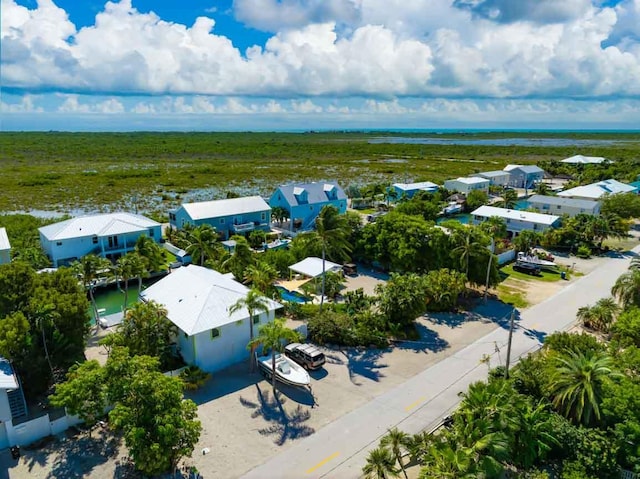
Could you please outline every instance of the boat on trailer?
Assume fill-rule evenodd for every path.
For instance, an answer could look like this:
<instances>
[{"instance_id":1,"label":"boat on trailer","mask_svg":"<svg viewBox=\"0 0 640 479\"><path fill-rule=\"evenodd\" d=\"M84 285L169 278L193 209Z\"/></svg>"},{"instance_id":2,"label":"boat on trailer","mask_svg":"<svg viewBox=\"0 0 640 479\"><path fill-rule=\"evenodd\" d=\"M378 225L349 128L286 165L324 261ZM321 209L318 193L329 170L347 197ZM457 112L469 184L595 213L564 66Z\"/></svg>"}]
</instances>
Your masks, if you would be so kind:
<instances>
[{"instance_id":1,"label":"boat on trailer","mask_svg":"<svg viewBox=\"0 0 640 479\"><path fill-rule=\"evenodd\" d=\"M292 360L279 353L275 353L276 370L276 380L289 385L297 387L306 387L310 388L310 377L307 371L301 366ZM271 354L263 356L258 356L256 351L256 359L262 373L270 380L273 373L272 364L272 358Z\"/></svg>"},{"instance_id":2,"label":"boat on trailer","mask_svg":"<svg viewBox=\"0 0 640 479\"><path fill-rule=\"evenodd\" d=\"M517 263L537 266L538 268L553 271L557 271L558 265L552 261L543 260L539 258L535 255L527 255L523 252L519 252L516 259Z\"/></svg>"}]
</instances>

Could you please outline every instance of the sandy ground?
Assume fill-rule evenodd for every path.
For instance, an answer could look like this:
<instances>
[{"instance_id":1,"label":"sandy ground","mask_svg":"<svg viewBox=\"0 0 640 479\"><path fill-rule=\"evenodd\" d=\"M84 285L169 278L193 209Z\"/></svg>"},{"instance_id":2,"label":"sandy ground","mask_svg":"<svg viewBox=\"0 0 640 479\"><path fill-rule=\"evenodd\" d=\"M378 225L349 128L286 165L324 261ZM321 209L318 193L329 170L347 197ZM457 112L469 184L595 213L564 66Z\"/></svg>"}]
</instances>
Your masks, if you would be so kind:
<instances>
[{"instance_id":1,"label":"sandy ground","mask_svg":"<svg viewBox=\"0 0 640 479\"><path fill-rule=\"evenodd\" d=\"M203 426L203 432L192 457L183 464L196 466L204 478L231 478L239 476L301 439L386 391L402 383L424 369L472 343L497 327L507 327L511 307L490 300L487 305L479 303L473 311L456 314L435 314L420 318L417 322L421 337L419 341L398 343L395 347L382 350L324 348L328 361L323 369L312 373L312 393L283 386L275 398L270 384L257 373L250 373L248 363L242 363L216 374L201 390L187 395L199 405L198 414ZM62 438L38 450L24 451L20 461L12 461L7 450L0 454L0 479L11 478L57 479L89 477L100 479L123 477L122 466L116 463L126 454L126 448L106 436L90 440L83 436L68 440ZM538 283L528 291L530 304L545 299L570 282ZM347 289L362 287L369 295L384 277L362 274L348 279ZM106 351L101 346L88 347L88 359L106 360ZM597 266L598 258L576 266L578 270L585 273ZM93 343L107 332L99 329ZM204 448L209 448L209 454L201 454Z\"/></svg>"}]
</instances>

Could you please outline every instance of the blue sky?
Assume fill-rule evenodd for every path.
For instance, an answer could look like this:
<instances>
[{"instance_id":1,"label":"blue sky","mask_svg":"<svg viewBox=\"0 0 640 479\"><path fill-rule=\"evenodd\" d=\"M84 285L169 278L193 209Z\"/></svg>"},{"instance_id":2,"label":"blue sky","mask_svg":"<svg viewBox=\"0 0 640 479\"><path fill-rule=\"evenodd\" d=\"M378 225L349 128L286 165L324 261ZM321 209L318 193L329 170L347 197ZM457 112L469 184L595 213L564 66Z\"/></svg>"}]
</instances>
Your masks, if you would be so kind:
<instances>
[{"instance_id":1,"label":"blue sky","mask_svg":"<svg viewBox=\"0 0 640 479\"><path fill-rule=\"evenodd\" d=\"M640 0L603 1L581 0L308 0L125 0L118 2L63 0L1 0L2 34L2 130L285 130L365 128L436 128L637 129L640 124Z\"/></svg>"}]
</instances>

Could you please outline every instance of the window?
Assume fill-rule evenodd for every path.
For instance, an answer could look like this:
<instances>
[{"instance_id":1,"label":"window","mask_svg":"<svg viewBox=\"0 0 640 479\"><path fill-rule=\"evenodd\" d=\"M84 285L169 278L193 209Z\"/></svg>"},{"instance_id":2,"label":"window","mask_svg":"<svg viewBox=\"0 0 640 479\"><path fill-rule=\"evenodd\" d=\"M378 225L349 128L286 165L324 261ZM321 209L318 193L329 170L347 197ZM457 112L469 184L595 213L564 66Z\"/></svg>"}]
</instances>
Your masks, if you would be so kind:
<instances>
[{"instance_id":1,"label":"window","mask_svg":"<svg viewBox=\"0 0 640 479\"><path fill-rule=\"evenodd\" d=\"M261 215L261 220L264 221L266 220L266 212L262 212Z\"/></svg>"},{"instance_id":2,"label":"window","mask_svg":"<svg viewBox=\"0 0 640 479\"><path fill-rule=\"evenodd\" d=\"M212 340L215 339L220 336L220 332L219 328L213 328L211 331L211 338Z\"/></svg>"},{"instance_id":3,"label":"window","mask_svg":"<svg viewBox=\"0 0 640 479\"><path fill-rule=\"evenodd\" d=\"M506 221L507 224L511 223L511 219L509 218L507 218Z\"/></svg>"},{"instance_id":4,"label":"window","mask_svg":"<svg viewBox=\"0 0 640 479\"><path fill-rule=\"evenodd\" d=\"M93 236L92 238L92 242L93 244L97 244L98 242L98 238L97 236Z\"/></svg>"},{"instance_id":5,"label":"window","mask_svg":"<svg viewBox=\"0 0 640 479\"><path fill-rule=\"evenodd\" d=\"M176 215L173 213L169 213L169 217L171 221L172 220L175 221L176 219Z\"/></svg>"},{"instance_id":6,"label":"window","mask_svg":"<svg viewBox=\"0 0 640 479\"><path fill-rule=\"evenodd\" d=\"M219 220L219 224L224 224L225 222L225 218L220 218Z\"/></svg>"},{"instance_id":7,"label":"window","mask_svg":"<svg viewBox=\"0 0 640 479\"><path fill-rule=\"evenodd\" d=\"M557 205L557 209L561 209L561 205Z\"/></svg>"},{"instance_id":8,"label":"window","mask_svg":"<svg viewBox=\"0 0 640 479\"><path fill-rule=\"evenodd\" d=\"M253 323L254 325L259 323L260 321L260 316L258 315L253 317Z\"/></svg>"},{"instance_id":9,"label":"window","mask_svg":"<svg viewBox=\"0 0 640 479\"><path fill-rule=\"evenodd\" d=\"M154 231L151 227L149 230L149 235L152 239L154 236Z\"/></svg>"},{"instance_id":10,"label":"window","mask_svg":"<svg viewBox=\"0 0 640 479\"><path fill-rule=\"evenodd\" d=\"M536 224L533 225L533 230L537 230L538 229L538 225Z\"/></svg>"},{"instance_id":11,"label":"window","mask_svg":"<svg viewBox=\"0 0 640 479\"><path fill-rule=\"evenodd\" d=\"M59 241L57 242L56 243L57 246L62 246L62 242Z\"/></svg>"},{"instance_id":12,"label":"window","mask_svg":"<svg viewBox=\"0 0 640 479\"><path fill-rule=\"evenodd\" d=\"M187 333L183 333L184 337L184 338L188 338L189 337Z\"/></svg>"}]
</instances>

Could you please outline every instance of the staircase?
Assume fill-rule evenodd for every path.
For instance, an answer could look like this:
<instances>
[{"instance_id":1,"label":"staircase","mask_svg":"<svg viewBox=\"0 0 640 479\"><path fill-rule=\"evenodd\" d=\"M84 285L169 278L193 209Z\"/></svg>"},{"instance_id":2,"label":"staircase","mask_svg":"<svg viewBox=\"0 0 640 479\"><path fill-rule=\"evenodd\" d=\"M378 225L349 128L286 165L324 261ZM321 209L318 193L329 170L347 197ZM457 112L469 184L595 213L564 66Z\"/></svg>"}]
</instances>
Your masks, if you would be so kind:
<instances>
[{"instance_id":1,"label":"staircase","mask_svg":"<svg viewBox=\"0 0 640 479\"><path fill-rule=\"evenodd\" d=\"M21 388L7 391L7 395L11 413L13 420L17 419L27 415L27 411L26 404L23 393Z\"/></svg>"}]
</instances>

